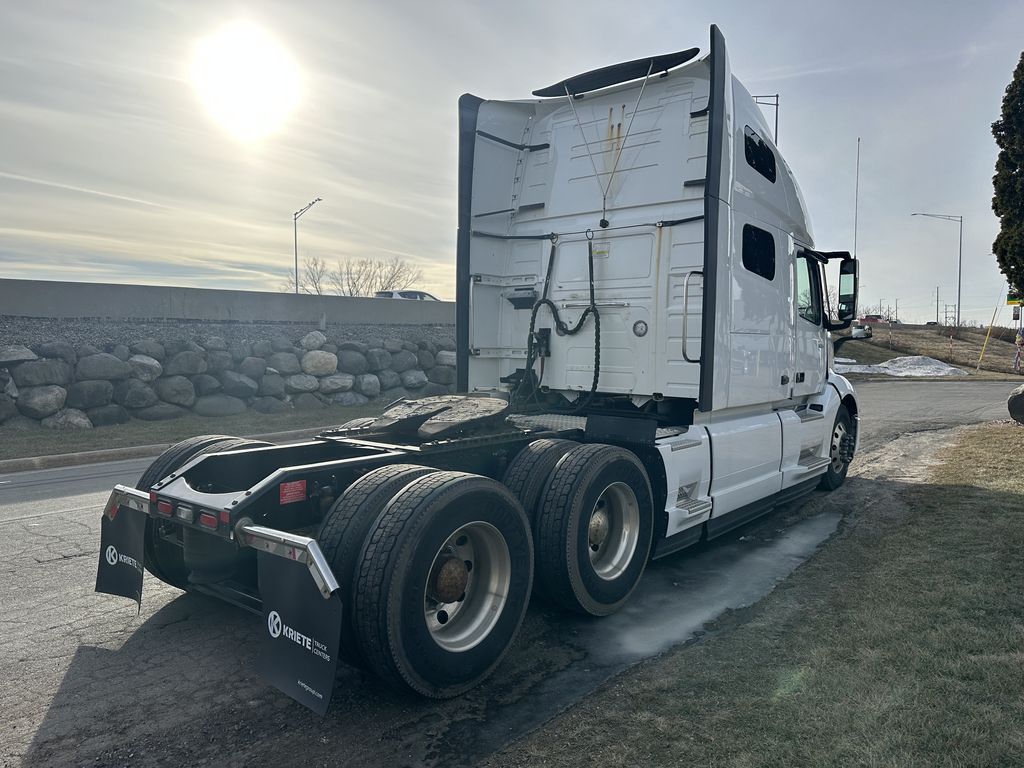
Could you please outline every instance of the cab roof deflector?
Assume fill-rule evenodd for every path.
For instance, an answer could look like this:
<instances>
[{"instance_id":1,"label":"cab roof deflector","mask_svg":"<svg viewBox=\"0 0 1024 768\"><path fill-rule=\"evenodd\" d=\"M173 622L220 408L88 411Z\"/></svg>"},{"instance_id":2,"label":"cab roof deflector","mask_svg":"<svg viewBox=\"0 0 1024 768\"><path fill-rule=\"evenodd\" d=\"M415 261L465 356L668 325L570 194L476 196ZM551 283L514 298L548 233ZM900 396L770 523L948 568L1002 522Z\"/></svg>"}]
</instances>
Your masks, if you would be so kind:
<instances>
[{"instance_id":1,"label":"cab roof deflector","mask_svg":"<svg viewBox=\"0 0 1024 768\"><path fill-rule=\"evenodd\" d=\"M671 69L691 60L699 53L699 48L691 48L683 51L635 60L604 67L574 76L548 87L533 91L533 95L539 97L564 97L567 92L575 96L592 91L644 77L650 73L660 72L663 76Z\"/></svg>"}]
</instances>

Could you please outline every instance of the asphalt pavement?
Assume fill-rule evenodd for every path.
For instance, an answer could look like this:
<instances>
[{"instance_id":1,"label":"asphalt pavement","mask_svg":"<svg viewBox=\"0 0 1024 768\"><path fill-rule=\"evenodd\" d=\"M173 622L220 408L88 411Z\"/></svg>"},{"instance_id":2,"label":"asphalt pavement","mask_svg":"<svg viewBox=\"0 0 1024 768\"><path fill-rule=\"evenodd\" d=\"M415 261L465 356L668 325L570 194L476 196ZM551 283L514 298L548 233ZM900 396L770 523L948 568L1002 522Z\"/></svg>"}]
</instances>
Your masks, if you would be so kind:
<instances>
[{"instance_id":1,"label":"asphalt pavement","mask_svg":"<svg viewBox=\"0 0 1024 768\"><path fill-rule=\"evenodd\" d=\"M184 764L249 765L301 754L335 755L339 763L364 766L471 764L551 718L626 667L700 635L704 626L727 610L755 603L815 550L834 530L843 512L834 495L818 493L716 542L652 564L629 607L615 616L599 621L569 617L540 605L532 606L517 644L490 681L464 697L439 704L396 694L356 670L343 670L330 712L323 721L267 686L254 673L261 623L257 617L209 598L183 593L146 576L141 614L130 601L94 594L101 508L114 483L133 484L152 459L144 459L0 475L0 599L4 620L0 636L0 663L7 681L0 689L0 707L5 713L0 739L1 765L171 765ZM893 382L867 382L857 386L862 408L862 454L881 451L899 435L1007 418L1005 400L1014 385L1003 382Z\"/></svg>"}]
</instances>

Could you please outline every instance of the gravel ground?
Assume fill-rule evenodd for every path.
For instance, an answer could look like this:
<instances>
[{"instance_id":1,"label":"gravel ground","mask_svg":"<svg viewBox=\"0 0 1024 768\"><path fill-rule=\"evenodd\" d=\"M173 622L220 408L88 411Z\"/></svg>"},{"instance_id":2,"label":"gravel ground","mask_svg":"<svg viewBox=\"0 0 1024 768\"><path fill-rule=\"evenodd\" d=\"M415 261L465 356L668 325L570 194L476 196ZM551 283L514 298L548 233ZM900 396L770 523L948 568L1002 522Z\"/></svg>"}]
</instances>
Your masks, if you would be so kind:
<instances>
[{"instance_id":1,"label":"gravel ground","mask_svg":"<svg viewBox=\"0 0 1024 768\"><path fill-rule=\"evenodd\" d=\"M35 345L56 340L65 341L75 346L86 343L102 348L116 344L130 344L143 338L155 338L159 340L186 339L200 340L212 336L223 337L227 342L256 341L284 335L295 340L314 330L321 330L316 323L230 323L127 321L117 321L93 318L55 319L0 316L0 346L10 344ZM339 341L396 338L406 340L428 339L435 343L455 337L455 325L432 325L328 324L324 332L329 339Z\"/></svg>"}]
</instances>

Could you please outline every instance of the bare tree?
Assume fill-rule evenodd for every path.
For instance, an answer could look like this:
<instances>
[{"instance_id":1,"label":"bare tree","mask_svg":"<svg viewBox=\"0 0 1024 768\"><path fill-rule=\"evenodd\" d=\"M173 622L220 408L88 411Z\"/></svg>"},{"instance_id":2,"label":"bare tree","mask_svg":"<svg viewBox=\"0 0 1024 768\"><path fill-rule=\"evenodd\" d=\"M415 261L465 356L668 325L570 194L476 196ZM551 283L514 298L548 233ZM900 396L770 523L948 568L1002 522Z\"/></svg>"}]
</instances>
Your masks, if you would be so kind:
<instances>
[{"instance_id":1,"label":"bare tree","mask_svg":"<svg viewBox=\"0 0 1024 768\"><path fill-rule=\"evenodd\" d=\"M388 260L381 260L369 258L339 260L337 268L330 273L330 281L336 293L349 296L372 296L378 291L407 289L422 281L422 269L396 256Z\"/></svg>"},{"instance_id":2,"label":"bare tree","mask_svg":"<svg viewBox=\"0 0 1024 768\"><path fill-rule=\"evenodd\" d=\"M303 262L299 278L298 292L315 295L325 295L332 275L326 261L318 257L306 257ZM288 272L280 288L282 292L296 292L294 273Z\"/></svg>"}]
</instances>

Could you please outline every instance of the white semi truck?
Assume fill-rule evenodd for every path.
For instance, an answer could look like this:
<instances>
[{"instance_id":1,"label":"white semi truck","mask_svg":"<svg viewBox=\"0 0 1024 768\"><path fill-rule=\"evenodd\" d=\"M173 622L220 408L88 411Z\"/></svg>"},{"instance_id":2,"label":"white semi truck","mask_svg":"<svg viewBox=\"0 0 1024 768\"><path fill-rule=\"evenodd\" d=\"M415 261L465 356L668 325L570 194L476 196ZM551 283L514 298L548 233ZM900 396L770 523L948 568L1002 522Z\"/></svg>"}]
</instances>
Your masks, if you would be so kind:
<instances>
[{"instance_id":1,"label":"white semi truck","mask_svg":"<svg viewBox=\"0 0 1024 768\"><path fill-rule=\"evenodd\" d=\"M535 91L533 100L495 101L464 95L459 104L459 209L457 259L457 395L395 403L379 417L356 420L299 445L277 446L218 436L189 439L160 455L134 488L115 486L103 515L97 590L141 600L143 569L174 587L209 593L262 614L265 624L258 667L267 680L318 712L327 711L339 658L368 668L392 684L431 697L452 697L476 685L493 670L513 642L532 594L571 611L603 617L627 602L649 561L721 534L816 487L840 487L857 446L859 406L851 384L830 369L830 331L848 327L855 315L858 263L847 253L816 250L801 193L750 94L731 74L723 36L712 26L710 51L701 57L697 48L601 68ZM825 273L831 264L838 274L838 305L830 308Z\"/></svg>"}]
</instances>

